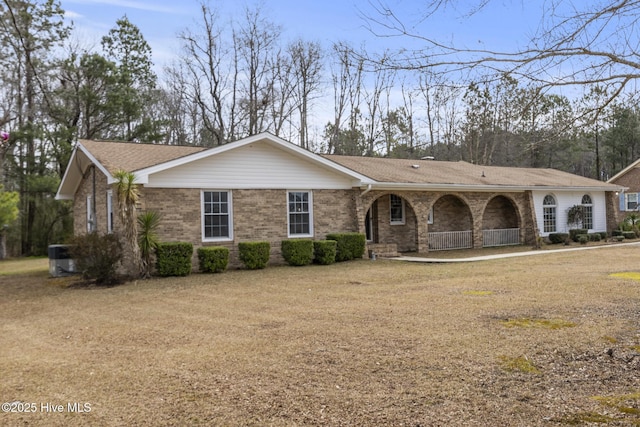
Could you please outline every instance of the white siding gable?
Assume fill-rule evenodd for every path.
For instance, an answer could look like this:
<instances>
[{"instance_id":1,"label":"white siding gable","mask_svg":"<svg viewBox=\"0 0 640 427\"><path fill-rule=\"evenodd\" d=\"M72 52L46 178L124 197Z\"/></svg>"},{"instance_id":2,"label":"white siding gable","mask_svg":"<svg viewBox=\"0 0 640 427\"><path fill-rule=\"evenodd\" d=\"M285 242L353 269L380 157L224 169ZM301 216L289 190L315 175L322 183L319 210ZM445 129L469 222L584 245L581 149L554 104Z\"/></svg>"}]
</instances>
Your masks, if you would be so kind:
<instances>
[{"instance_id":1,"label":"white siding gable","mask_svg":"<svg viewBox=\"0 0 640 427\"><path fill-rule=\"evenodd\" d=\"M265 142L257 142L158 172L150 175L147 187L174 188L215 188L242 189L284 189L291 188L330 189L348 189L360 184L352 178L314 163L306 159L292 154Z\"/></svg>"},{"instance_id":2,"label":"white siding gable","mask_svg":"<svg viewBox=\"0 0 640 427\"><path fill-rule=\"evenodd\" d=\"M543 200L546 195L550 194L554 196L557 204L556 211L557 222L556 225L556 232L563 233L568 233L569 229L574 227L567 224L567 212L572 206L581 204L583 195L587 194L591 196L593 205L593 227L592 232L607 231L606 220L606 201L604 192L589 191L583 192L564 192L555 190L546 192L538 191L534 191L533 195L537 224L539 231L542 236L546 236L550 233L544 233L543 218Z\"/></svg>"}]
</instances>

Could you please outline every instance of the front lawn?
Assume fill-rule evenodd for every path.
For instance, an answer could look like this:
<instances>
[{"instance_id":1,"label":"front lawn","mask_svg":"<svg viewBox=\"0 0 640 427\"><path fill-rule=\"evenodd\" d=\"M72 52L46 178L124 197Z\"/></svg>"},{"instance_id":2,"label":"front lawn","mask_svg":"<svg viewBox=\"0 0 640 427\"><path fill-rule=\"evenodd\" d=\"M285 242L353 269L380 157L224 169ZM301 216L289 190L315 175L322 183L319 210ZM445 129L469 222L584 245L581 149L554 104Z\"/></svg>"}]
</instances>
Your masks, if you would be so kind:
<instances>
[{"instance_id":1,"label":"front lawn","mask_svg":"<svg viewBox=\"0 0 640 427\"><path fill-rule=\"evenodd\" d=\"M362 260L325 266L283 267L133 282L111 288L66 286L74 281L46 278L46 266L0 275L0 399L12 412L0 412L0 425L85 426L163 425L278 426L306 425L469 426L505 425L514 426L582 425L595 419L602 425L637 425L640 421L640 339L639 330L640 284L633 275L610 276L614 273L639 271L640 248L633 246L616 247L460 264L425 264L383 260Z\"/></svg>"}]
</instances>

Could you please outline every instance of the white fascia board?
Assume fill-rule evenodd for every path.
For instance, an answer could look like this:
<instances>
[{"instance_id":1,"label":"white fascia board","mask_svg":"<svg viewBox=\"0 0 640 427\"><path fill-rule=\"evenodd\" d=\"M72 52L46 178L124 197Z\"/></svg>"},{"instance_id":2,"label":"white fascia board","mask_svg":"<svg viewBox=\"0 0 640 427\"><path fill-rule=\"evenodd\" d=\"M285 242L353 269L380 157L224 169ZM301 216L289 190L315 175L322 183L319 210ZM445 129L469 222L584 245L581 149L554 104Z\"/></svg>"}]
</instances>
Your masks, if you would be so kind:
<instances>
[{"instance_id":1,"label":"white fascia board","mask_svg":"<svg viewBox=\"0 0 640 427\"><path fill-rule=\"evenodd\" d=\"M579 186L565 187L559 186L555 187L547 186L511 186L489 185L442 184L414 183L374 182L371 186L362 184L361 189L365 190L370 189L406 191L462 191L485 192L521 192L530 190L547 191L622 191L625 187L618 187L606 186L610 188L596 186L590 187Z\"/></svg>"},{"instance_id":2,"label":"white fascia board","mask_svg":"<svg viewBox=\"0 0 640 427\"><path fill-rule=\"evenodd\" d=\"M64 174L55 197L56 200L73 200L75 193L85 171L83 162L88 161L86 167L92 164L96 166L107 178L107 182L110 184L114 182L112 175L109 172L84 146L78 141L75 146L71 156L66 170ZM74 179L77 181L77 185L70 192L68 188L66 192L62 191L71 184L67 182ZM80 162L80 169L73 169L73 167L79 164ZM73 177L74 172L81 175L78 177Z\"/></svg>"},{"instance_id":3,"label":"white fascia board","mask_svg":"<svg viewBox=\"0 0 640 427\"><path fill-rule=\"evenodd\" d=\"M607 181L609 183L613 181L619 177L625 174L629 171L636 167L640 162L640 159L638 159L616 174Z\"/></svg>"},{"instance_id":4,"label":"white fascia board","mask_svg":"<svg viewBox=\"0 0 640 427\"><path fill-rule=\"evenodd\" d=\"M219 146L147 168L135 172L137 177L136 182L146 185L149 181L149 175L212 156L216 155L248 145L253 143L262 141L276 145L280 148L290 153L318 164L332 170L348 176L361 183L373 183L374 181L367 177L327 159L273 135L266 132L247 137L241 140Z\"/></svg>"}]
</instances>

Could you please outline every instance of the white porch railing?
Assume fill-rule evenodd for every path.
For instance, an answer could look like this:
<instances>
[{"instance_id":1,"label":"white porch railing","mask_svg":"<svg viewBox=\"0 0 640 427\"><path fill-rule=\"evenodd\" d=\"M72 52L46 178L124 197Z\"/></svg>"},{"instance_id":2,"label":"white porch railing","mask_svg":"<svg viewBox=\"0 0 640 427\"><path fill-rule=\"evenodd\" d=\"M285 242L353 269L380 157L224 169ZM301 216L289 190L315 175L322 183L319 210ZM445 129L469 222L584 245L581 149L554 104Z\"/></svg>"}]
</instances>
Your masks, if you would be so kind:
<instances>
[{"instance_id":1,"label":"white porch railing","mask_svg":"<svg viewBox=\"0 0 640 427\"><path fill-rule=\"evenodd\" d=\"M520 243L520 228L511 228L509 229L493 229L483 230L483 247L494 247L498 246L519 245Z\"/></svg>"},{"instance_id":2,"label":"white porch railing","mask_svg":"<svg viewBox=\"0 0 640 427\"><path fill-rule=\"evenodd\" d=\"M430 251L461 249L473 248L473 241L472 230L466 231L436 232L428 232L428 243Z\"/></svg>"}]
</instances>

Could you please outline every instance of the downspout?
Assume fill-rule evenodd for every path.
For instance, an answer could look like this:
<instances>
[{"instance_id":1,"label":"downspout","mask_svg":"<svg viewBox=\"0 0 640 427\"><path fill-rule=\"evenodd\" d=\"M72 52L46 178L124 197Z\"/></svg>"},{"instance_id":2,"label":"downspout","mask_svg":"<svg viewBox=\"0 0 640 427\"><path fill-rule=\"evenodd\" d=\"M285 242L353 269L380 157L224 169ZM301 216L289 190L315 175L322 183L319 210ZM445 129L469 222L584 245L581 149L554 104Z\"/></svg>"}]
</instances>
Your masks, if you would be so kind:
<instances>
[{"instance_id":1,"label":"downspout","mask_svg":"<svg viewBox=\"0 0 640 427\"><path fill-rule=\"evenodd\" d=\"M92 231L96 232L98 228L97 225L96 201L96 178L95 165L92 165L92 208L91 206L92 212L92 221L93 219Z\"/></svg>"},{"instance_id":2,"label":"downspout","mask_svg":"<svg viewBox=\"0 0 640 427\"><path fill-rule=\"evenodd\" d=\"M372 184L368 184L366 190L360 194L362 195L360 196L363 196L372 190Z\"/></svg>"}]
</instances>

